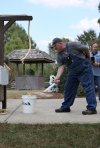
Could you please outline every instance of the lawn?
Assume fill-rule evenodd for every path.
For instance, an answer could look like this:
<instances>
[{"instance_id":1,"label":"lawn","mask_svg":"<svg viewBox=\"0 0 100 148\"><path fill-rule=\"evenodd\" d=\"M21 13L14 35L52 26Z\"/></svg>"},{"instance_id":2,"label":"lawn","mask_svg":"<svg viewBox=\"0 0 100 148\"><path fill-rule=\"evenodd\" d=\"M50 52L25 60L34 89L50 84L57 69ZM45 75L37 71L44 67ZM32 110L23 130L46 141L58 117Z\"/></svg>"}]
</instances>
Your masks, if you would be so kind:
<instances>
[{"instance_id":1,"label":"lawn","mask_svg":"<svg viewBox=\"0 0 100 148\"><path fill-rule=\"evenodd\" d=\"M0 148L100 148L100 124L84 124L86 125L80 124L59 124L49 125L51 124L45 125L37 124L37 125L13 124L0 124Z\"/></svg>"}]
</instances>

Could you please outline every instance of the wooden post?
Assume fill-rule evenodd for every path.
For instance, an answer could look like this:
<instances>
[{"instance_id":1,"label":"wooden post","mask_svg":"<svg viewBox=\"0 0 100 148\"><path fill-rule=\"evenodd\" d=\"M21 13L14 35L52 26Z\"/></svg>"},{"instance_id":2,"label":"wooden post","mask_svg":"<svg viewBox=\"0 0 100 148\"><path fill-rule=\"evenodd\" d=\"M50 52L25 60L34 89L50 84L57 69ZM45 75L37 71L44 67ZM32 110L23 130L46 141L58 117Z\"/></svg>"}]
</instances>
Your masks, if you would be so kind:
<instances>
[{"instance_id":1,"label":"wooden post","mask_svg":"<svg viewBox=\"0 0 100 148\"><path fill-rule=\"evenodd\" d=\"M19 64L17 62L16 67L16 76L20 75L19 74Z\"/></svg>"},{"instance_id":2,"label":"wooden post","mask_svg":"<svg viewBox=\"0 0 100 148\"><path fill-rule=\"evenodd\" d=\"M25 75L25 63L21 66L23 66L23 75Z\"/></svg>"},{"instance_id":3,"label":"wooden post","mask_svg":"<svg viewBox=\"0 0 100 148\"><path fill-rule=\"evenodd\" d=\"M0 15L0 65L3 66L4 62L4 34L5 32L15 21L20 20L32 20L33 19L32 16L22 15ZM2 101L2 108L5 109L6 109L6 86L4 86L0 85L0 101ZM5 21L8 23L4 24L4 22Z\"/></svg>"},{"instance_id":4,"label":"wooden post","mask_svg":"<svg viewBox=\"0 0 100 148\"><path fill-rule=\"evenodd\" d=\"M0 65L3 66L4 62L4 21L0 21ZM5 109L6 109L6 86L4 86L0 85L0 100L2 100L2 108Z\"/></svg>"},{"instance_id":5,"label":"wooden post","mask_svg":"<svg viewBox=\"0 0 100 148\"><path fill-rule=\"evenodd\" d=\"M38 76L38 63L36 63L36 76Z\"/></svg>"},{"instance_id":6,"label":"wooden post","mask_svg":"<svg viewBox=\"0 0 100 148\"><path fill-rule=\"evenodd\" d=\"M42 64L42 77L43 75L43 62Z\"/></svg>"},{"instance_id":7,"label":"wooden post","mask_svg":"<svg viewBox=\"0 0 100 148\"><path fill-rule=\"evenodd\" d=\"M4 100L2 102L2 109L6 109L7 107L7 103L6 99L7 101L6 97L7 99L6 94L6 85L4 85L4 94L3 92L4 96Z\"/></svg>"}]
</instances>

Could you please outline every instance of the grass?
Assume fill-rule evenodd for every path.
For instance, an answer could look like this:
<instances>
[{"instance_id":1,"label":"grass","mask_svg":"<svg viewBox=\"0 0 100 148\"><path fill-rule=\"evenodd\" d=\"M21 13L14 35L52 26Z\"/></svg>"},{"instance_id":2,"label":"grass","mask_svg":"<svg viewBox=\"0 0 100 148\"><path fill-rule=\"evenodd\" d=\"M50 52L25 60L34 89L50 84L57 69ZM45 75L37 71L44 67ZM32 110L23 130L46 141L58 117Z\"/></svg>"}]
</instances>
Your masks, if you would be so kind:
<instances>
[{"instance_id":1,"label":"grass","mask_svg":"<svg viewBox=\"0 0 100 148\"><path fill-rule=\"evenodd\" d=\"M0 147L3 148L100 148L100 124L84 124L86 125L80 124L59 124L49 125L51 124L45 125L37 124L37 125L13 124L0 124Z\"/></svg>"}]
</instances>

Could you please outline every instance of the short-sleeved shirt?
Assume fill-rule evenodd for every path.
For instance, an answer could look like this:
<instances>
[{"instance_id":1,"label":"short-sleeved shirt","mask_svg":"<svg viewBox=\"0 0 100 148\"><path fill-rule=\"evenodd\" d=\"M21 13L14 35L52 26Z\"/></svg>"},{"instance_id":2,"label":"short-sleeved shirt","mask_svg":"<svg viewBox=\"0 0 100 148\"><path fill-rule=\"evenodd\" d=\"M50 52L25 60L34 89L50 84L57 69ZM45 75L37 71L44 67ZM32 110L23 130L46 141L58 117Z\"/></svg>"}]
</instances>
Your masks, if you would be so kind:
<instances>
[{"instance_id":1,"label":"short-sleeved shirt","mask_svg":"<svg viewBox=\"0 0 100 148\"><path fill-rule=\"evenodd\" d=\"M66 63L66 58L70 55L72 54L82 59L85 59L86 58L84 52L84 50L88 48L87 46L82 44L79 42L68 42L67 44L66 42L65 49L64 50L58 53L57 57L57 61L60 66L63 65L67 64Z\"/></svg>"},{"instance_id":2,"label":"short-sleeved shirt","mask_svg":"<svg viewBox=\"0 0 100 148\"><path fill-rule=\"evenodd\" d=\"M94 57L95 62L100 62L100 51L97 51L96 54L93 54L92 50L90 53L90 57ZM96 76L100 76L100 67L99 67L92 65L93 75Z\"/></svg>"}]
</instances>

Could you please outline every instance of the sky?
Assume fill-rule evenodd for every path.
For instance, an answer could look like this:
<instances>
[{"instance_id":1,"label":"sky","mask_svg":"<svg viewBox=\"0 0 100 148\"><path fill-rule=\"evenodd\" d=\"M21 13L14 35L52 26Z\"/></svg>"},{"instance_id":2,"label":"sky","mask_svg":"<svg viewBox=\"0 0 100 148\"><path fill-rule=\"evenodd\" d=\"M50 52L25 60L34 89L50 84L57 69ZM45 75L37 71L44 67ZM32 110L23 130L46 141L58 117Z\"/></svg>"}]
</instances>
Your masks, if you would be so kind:
<instances>
[{"instance_id":1,"label":"sky","mask_svg":"<svg viewBox=\"0 0 100 148\"><path fill-rule=\"evenodd\" d=\"M6 15L4 14L13 15L21 15L23 14L30 15L34 18L33 19L30 23L30 35L32 38L36 43L38 48L48 53L48 44L52 42L52 39L56 37L63 38L63 37L68 38L73 41L77 39L77 35L81 35L84 31L88 31L89 29L93 29L97 34L98 35L100 31L100 27L98 23L97 22L98 18L100 18L100 14L98 10L98 5L100 1L100 0L8 0L10 1L5 0L1 0L0 5L0 15ZM23 27L26 31L28 34L28 21L16 21L16 23L17 23Z\"/></svg>"}]
</instances>

